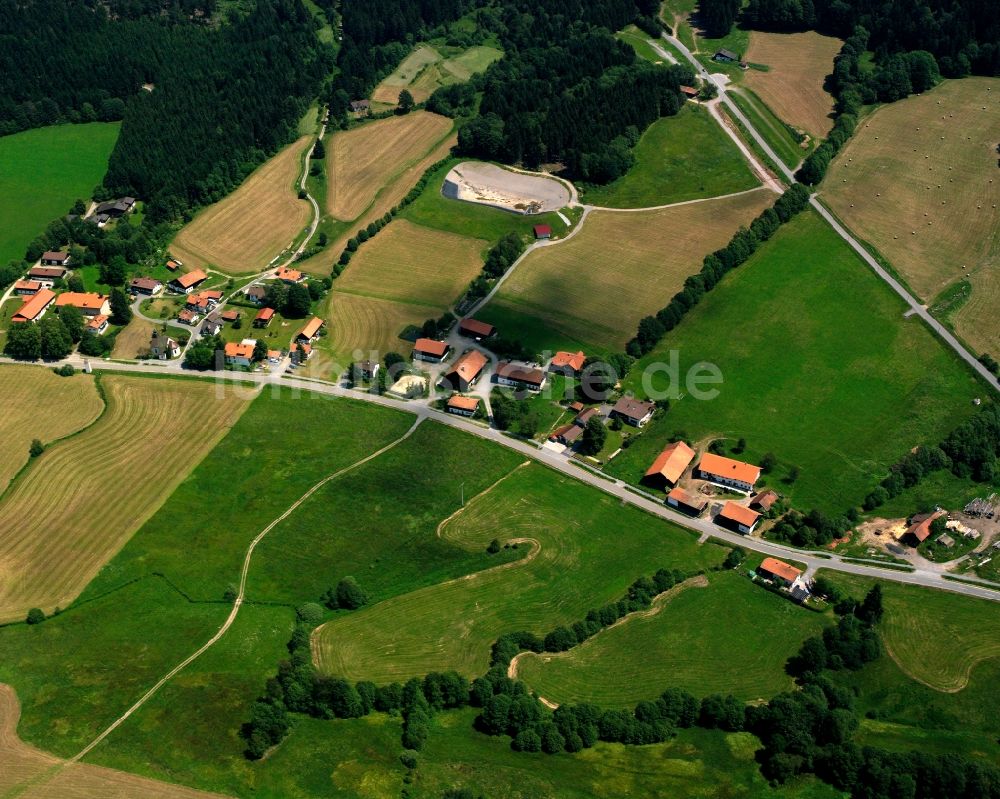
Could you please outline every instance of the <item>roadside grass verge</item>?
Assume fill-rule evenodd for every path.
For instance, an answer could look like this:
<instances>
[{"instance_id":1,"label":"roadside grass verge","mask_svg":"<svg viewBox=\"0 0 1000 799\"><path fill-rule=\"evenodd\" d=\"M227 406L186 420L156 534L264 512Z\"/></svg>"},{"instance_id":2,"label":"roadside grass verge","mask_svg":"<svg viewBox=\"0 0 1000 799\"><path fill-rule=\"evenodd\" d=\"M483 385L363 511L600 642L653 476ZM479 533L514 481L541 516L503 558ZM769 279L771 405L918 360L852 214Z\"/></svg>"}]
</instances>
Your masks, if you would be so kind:
<instances>
[{"instance_id":1,"label":"roadside grass verge","mask_svg":"<svg viewBox=\"0 0 1000 799\"><path fill-rule=\"evenodd\" d=\"M786 166L794 171L809 152L809 148L802 148L786 124L776 116L758 96L749 88L740 86L731 88L728 93L740 110L746 115L750 122L760 133Z\"/></svg>"},{"instance_id":2,"label":"roadside grass verge","mask_svg":"<svg viewBox=\"0 0 1000 799\"><path fill-rule=\"evenodd\" d=\"M723 437L727 449L745 437L748 449L738 457L757 464L768 451L776 455L780 465L761 481L774 487L797 507L839 514L860 502L893 463L916 445L936 443L975 411L971 399L983 392L978 380L917 320L903 318L904 303L874 275L813 211L805 212L787 225L709 295L647 357L635 364L624 387L639 394L662 391L672 398L669 411L653 421L607 471L635 484L671 435L682 432L689 441ZM721 371L722 383L701 385L702 390L718 390L717 397L699 402L684 377L698 361L712 363ZM680 386L655 364L669 364L672 351L678 354ZM799 467L798 479L790 481L791 467Z\"/></svg>"}]
</instances>

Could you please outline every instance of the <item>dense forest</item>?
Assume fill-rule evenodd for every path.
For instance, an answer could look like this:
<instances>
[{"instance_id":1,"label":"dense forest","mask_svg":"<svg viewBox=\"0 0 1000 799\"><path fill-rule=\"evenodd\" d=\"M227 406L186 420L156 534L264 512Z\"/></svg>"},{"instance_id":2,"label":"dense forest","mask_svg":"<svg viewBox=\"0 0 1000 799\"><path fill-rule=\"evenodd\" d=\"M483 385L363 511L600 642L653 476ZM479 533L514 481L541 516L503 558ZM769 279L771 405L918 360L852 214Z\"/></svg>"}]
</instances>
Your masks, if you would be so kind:
<instances>
[{"instance_id":1,"label":"dense forest","mask_svg":"<svg viewBox=\"0 0 1000 799\"><path fill-rule=\"evenodd\" d=\"M744 20L749 27L768 30L787 31L814 29L844 38L849 37L858 25L870 33L870 47L880 56L918 50L928 51L938 60L942 74L950 78L971 74L1000 75L1000 16L996 3L989 0L889 0L877 3L870 0L750 0L744 12ZM711 4L726 0L711 0Z\"/></svg>"},{"instance_id":2,"label":"dense forest","mask_svg":"<svg viewBox=\"0 0 1000 799\"><path fill-rule=\"evenodd\" d=\"M246 15L231 15L224 25L210 19L216 0L114 0L106 5L77 0L0 0L0 135L58 122L124 119L120 138L112 155L106 185L109 192L133 194L147 200L147 210L154 219L175 218L194 206L221 198L270 153L289 140L299 117L319 91L321 79L332 70L332 54L322 49L314 33L316 22L299 0L272 0L256 4Z\"/></svg>"}]
</instances>

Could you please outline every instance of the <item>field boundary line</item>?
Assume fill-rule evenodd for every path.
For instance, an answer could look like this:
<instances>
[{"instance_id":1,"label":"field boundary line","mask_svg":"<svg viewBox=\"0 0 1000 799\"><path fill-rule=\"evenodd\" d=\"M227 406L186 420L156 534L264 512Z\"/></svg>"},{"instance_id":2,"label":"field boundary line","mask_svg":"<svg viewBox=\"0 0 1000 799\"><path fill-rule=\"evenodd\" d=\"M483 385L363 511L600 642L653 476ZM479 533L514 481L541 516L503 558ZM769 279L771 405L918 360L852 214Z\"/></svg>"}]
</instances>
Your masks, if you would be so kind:
<instances>
[{"instance_id":1,"label":"field boundary line","mask_svg":"<svg viewBox=\"0 0 1000 799\"><path fill-rule=\"evenodd\" d=\"M408 439L422 422L424 417L418 416L412 425L403 435L363 458L329 475L318 482L262 530L251 542L245 554L241 571L238 592L231 611L225 622L209 640L167 673L124 713L77 754L65 761L65 765L76 764L152 698L163 686L221 639L233 624L244 601L247 578L254 550L267 534L288 517L320 489L330 482L378 457Z\"/></svg>"},{"instance_id":2,"label":"field boundary line","mask_svg":"<svg viewBox=\"0 0 1000 799\"><path fill-rule=\"evenodd\" d=\"M662 205L631 208L620 208L592 205L583 206L595 212L634 213L651 212L685 206L728 199L768 189L778 193L778 189L761 179L759 175L755 175L762 184L749 189L710 197L698 198ZM751 166L755 166L755 162L751 162Z\"/></svg>"},{"instance_id":3,"label":"field boundary line","mask_svg":"<svg viewBox=\"0 0 1000 799\"><path fill-rule=\"evenodd\" d=\"M473 503L492 491L523 468L531 465L532 460L525 460L512 469L509 473L501 477L489 486L469 499L464 505L457 509L438 524L436 530L436 537L440 539L443 528L456 517L460 515Z\"/></svg>"}]
</instances>

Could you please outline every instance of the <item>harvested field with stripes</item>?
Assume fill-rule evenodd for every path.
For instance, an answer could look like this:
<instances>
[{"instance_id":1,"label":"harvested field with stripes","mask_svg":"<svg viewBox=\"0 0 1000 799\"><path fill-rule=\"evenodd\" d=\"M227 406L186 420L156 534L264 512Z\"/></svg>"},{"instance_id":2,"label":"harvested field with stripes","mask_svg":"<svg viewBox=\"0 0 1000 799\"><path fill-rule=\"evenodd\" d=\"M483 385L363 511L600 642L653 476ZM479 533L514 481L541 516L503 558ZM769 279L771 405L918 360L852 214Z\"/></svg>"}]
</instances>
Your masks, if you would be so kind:
<instances>
[{"instance_id":1,"label":"harvested field with stripes","mask_svg":"<svg viewBox=\"0 0 1000 799\"><path fill-rule=\"evenodd\" d=\"M505 283L490 307L510 308L540 319L557 332L600 347L622 349L635 332L640 319L661 309L682 286L686 277L700 270L703 256L724 245L741 225L747 224L775 200L775 194L763 188L733 196L650 211L627 212L595 211L588 216L578 234L563 244L538 249L526 258Z\"/></svg>"},{"instance_id":2,"label":"harvested field with stripes","mask_svg":"<svg viewBox=\"0 0 1000 799\"><path fill-rule=\"evenodd\" d=\"M173 256L182 260L188 269L212 267L231 274L260 272L274 258L281 253L310 221L311 211L308 201L297 199L297 184L301 169L301 160L313 137L304 135L277 154L252 173L236 191L201 212L179 232L169 247Z\"/></svg>"},{"instance_id":3,"label":"harvested field with stripes","mask_svg":"<svg viewBox=\"0 0 1000 799\"><path fill-rule=\"evenodd\" d=\"M823 89L825 77L833 72L833 60L842 45L841 40L811 31L799 33L771 33L753 31L750 36L750 45L745 57L750 63L767 65L769 71L750 69L744 73L744 82L782 121L815 137L825 137L832 127L833 97Z\"/></svg>"},{"instance_id":4,"label":"harvested field with stripes","mask_svg":"<svg viewBox=\"0 0 1000 799\"><path fill-rule=\"evenodd\" d=\"M216 394L220 387L210 382L106 376L101 379L108 407L99 420L77 436L55 446L34 460L29 470L0 503L0 620L21 619L29 608L39 607L47 612L70 603L102 567L113 556L235 422L246 405L245 398L228 388L220 399Z\"/></svg>"},{"instance_id":5,"label":"harvested field with stripes","mask_svg":"<svg viewBox=\"0 0 1000 799\"><path fill-rule=\"evenodd\" d=\"M29 447L33 439L38 438L45 444L70 435L95 421L104 409L104 404L95 388L93 377L81 374L68 378L56 376L51 370L28 366L0 366L0 394L4 401L4 412L0 416L0 450L4 455L0 468L0 494L29 459Z\"/></svg>"},{"instance_id":6,"label":"harvested field with stripes","mask_svg":"<svg viewBox=\"0 0 1000 799\"><path fill-rule=\"evenodd\" d=\"M409 54L395 71L385 78L373 92L372 98L374 102L396 105L401 90L408 89L416 102L425 102L438 87L468 81L474 73L481 72L502 55L498 49L486 46L475 46L446 60L436 49L426 44L421 44Z\"/></svg>"},{"instance_id":7,"label":"harvested field with stripes","mask_svg":"<svg viewBox=\"0 0 1000 799\"><path fill-rule=\"evenodd\" d=\"M453 121L444 117L424 111L417 111L409 114L378 120L335 135L327 140L327 212L336 219L347 221L356 219L370 206L380 192L392 183L439 144L451 132Z\"/></svg>"}]
</instances>

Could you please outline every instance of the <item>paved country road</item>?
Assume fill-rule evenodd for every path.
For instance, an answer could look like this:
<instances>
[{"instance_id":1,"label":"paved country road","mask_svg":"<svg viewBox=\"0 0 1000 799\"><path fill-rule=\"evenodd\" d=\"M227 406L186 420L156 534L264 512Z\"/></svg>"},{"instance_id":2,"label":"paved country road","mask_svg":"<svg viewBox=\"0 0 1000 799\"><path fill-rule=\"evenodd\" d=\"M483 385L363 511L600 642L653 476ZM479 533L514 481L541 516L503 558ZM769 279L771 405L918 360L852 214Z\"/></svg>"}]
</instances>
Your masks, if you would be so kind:
<instances>
[{"instance_id":1,"label":"paved country road","mask_svg":"<svg viewBox=\"0 0 1000 799\"><path fill-rule=\"evenodd\" d=\"M833 215L817 198L814 193L809 202L834 230L862 259L866 264L902 298L909 308L908 315L917 315L930 327L932 331L980 376L995 391L1000 392L1000 381L941 324L927 310L903 285L891 275ZM720 101L726 105L728 112L732 114L790 182L794 182L794 173L781 160L759 132L730 98L724 85L715 79L685 46L682 42L675 37L664 34L663 37L687 59L701 78L717 88ZM667 53L660 45L653 43L654 47L662 54Z\"/></svg>"},{"instance_id":2,"label":"paved country road","mask_svg":"<svg viewBox=\"0 0 1000 799\"><path fill-rule=\"evenodd\" d=\"M919 569L911 572L847 561L837 554L811 552L730 532L703 518L690 518L671 509L662 502L622 482L594 472L563 455L461 417L443 412L424 404L409 403L323 381L259 373L239 373L230 371L192 372L183 369L178 362L123 363L89 361L94 370L137 374L186 375L216 379L222 385L251 384L255 392L259 387L277 386L328 396L354 399L414 414L418 420L428 419L502 445L552 469L607 493L627 504L670 522L729 544L769 555L790 559L805 564L809 573L824 569L872 577L899 583L935 588L1000 603L1000 585L996 589L945 579L942 574ZM66 361L80 367L84 359L74 356ZM20 363L4 358L1 363Z\"/></svg>"}]
</instances>

